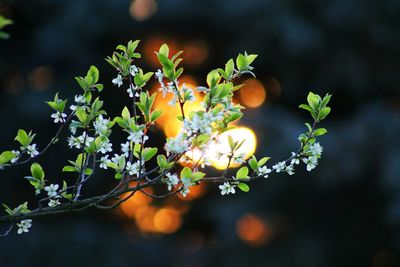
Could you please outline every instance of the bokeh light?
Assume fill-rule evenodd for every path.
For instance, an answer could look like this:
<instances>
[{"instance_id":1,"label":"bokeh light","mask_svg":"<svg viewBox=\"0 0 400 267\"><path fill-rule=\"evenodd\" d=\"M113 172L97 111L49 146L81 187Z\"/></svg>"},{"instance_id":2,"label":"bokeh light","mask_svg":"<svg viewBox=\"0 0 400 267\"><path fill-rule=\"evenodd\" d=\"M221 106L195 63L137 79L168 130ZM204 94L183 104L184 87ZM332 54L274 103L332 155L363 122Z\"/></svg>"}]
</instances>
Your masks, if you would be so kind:
<instances>
[{"instance_id":1,"label":"bokeh light","mask_svg":"<svg viewBox=\"0 0 400 267\"><path fill-rule=\"evenodd\" d=\"M175 232L181 227L182 223L181 215L179 211L173 208L167 207L166 208L162 208L157 211L154 216L154 225L156 230L161 233L169 234Z\"/></svg>"},{"instance_id":2,"label":"bokeh light","mask_svg":"<svg viewBox=\"0 0 400 267\"><path fill-rule=\"evenodd\" d=\"M129 10L130 15L136 20L139 21L144 21L148 19L156 13L157 9L157 5L156 1L152 0L133 0L131 3Z\"/></svg>"},{"instance_id":3,"label":"bokeh light","mask_svg":"<svg viewBox=\"0 0 400 267\"><path fill-rule=\"evenodd\" d=\"M258 107L263 104L266 98L266 91L263 84L257 79L251 78L253 79L248 79L243 83L243 87L238 91L239 93L240 102L245 105L245 106L250 108L254 108Z\"/></svg>"},{"instance_id":4,"label":"bokeh light","mask_svg":"<svg viewBox=\"0 0 400 267\"><path fill-rule=\"evenodd\" d=\"M221 134L218 143L210 147L208 154L209 157L213 166L218 169L225 169L228 164L228 157L224 155L220 158L219 153L226 153L230 152L230 148L228 140L228 136L232 137L234 141L240 141L244 140L243 145L237 150L236 154L245 153L245 159L247 159L253 155L256 149L257 143L256 135L252 129L245 127L236 127ZM240 165L232 162L230 168L236 167Z\"/></svg>"},{"instance_id":5,"label":"bokeh light","mask_svg":"<svg viewBox=\"0 0 400 267\"><path fill-rule=\"evenodd\" d=\"M40 66L32 70L28 77L28 82L32 89L39 91L43 91L49 89L49 88L53 82L53 73L51 69L47 66Z\"/></svg>"},{"instance_id":6,"label":"bokeh light","mask_svg":"<svg viewBox=\"0 0 400 267\"><path fill-rule=\"evenodd\" d=\"M236 227L238 236L241 240L250 245L255 246L260 246L265 244L269 241L272 236L272 231L269 226L264 220L257 216L253 214L247 214L238 220Z\"/></svg>"}]
</instances>

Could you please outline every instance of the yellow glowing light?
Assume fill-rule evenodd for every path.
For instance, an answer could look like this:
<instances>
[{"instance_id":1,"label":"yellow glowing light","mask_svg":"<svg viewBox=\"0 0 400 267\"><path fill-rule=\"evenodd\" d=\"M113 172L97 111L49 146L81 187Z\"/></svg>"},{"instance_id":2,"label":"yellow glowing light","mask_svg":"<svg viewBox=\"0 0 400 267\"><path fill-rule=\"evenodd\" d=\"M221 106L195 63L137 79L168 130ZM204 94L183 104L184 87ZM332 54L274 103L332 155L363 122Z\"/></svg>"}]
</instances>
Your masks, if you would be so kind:
<instances>
[{"instance_id":1,"label":"yellow glowing light","mask_svg":"<svg viewBox=\"0 0 400 267\"><path fill-rule=\"evenodd\" d=\"M257 216L253 214L247 214L238 221L236 226L238 235L240 239L241 239L249 245L258 246L262 245L269 241L272 235L272 231L265 221Z\"/></svg>"},{"instance_id":2,"label":"yellow glowing light","mask_svg":"<svg viewBox=\"0 0 400 267\"><path fill-rule=\"evenodd\" d=\"M258 107L263 104L266 98L266 91L263 85L259 80L255 79L248 79L243 83L243 87L239 90L239 94L240 102L246 106L247 107L254 108Z\"/></svg>"},{"instance_id":3,"label":"yellow glowing light","mask_svg":"<svg viewBox=\"0 0 400 267\"><path fill-rule=\"evenodd\" d=\"M155 100L155 108L163 110L163 113L160 118L156 120L156 125L164 130L165 135L168 137L173 137L177 135L180 131L182 127L182 122L175 117L182 114L178 103L173 107L167 103L173 98L173 93L168 93L164 98L162 93L158 92L159 85L156 83L152 91L157 93ZM203 95L195 91L195 101L191 102L186 102L184 106L184 110L185 114L189 114L192 111L196 111L201 109L201 102L203 98ZM187 87L194 89L197 83L192 77L188 76L183 76L179 79L181 86L184 82Z\"/></svg>"},{"instance_id":4,"label":"yellow glowing light","mask_svg":"<svg viewBox=\"0 0 400 267\"><path fill-rule=\"evenodd\" d=\"M171 233L175 232L181 227L182 223L182 219L180 214L178 210L171 208L162 208L156 212L154 216L154 226L157 231L161 233Z\"/></svg>"},{"instance_id":5,"label":"yellow glowing light","mask_svg":"<svg viewBox=\"0 0 400 267\"><path fill-rule=\"evenodd\" d=\"M132 0L129 10L130 14L134 19L138 21L142 21L146 20L156 13L157 9L157 3L153 0L134 0L133 2Z\"/></svg>"},{"instance_id":6,"label":"yellow glowing light","mask_svg":"<svg viewBox=\"0 0 400 267\"><path fill-rule=\"evenodd\" d=\"M257 142L255 133L250 128L244 127L238 127L227 131L220 135L219 139L220 141L219 143L211 146L207 154L213 166L218 169L225 169L228 164L228 157L226 156L219 157L220 153L226 154L230 152L230 148L228 140L228 136L232 137L234 141L240 141L244 140L244 142L240 148L236 152L237 155L243 153L245 154L245 159L247 159L253 155L256 149ZM230 167L237 167L237 164L231 162Z\"/></svg>"}]
</instances>

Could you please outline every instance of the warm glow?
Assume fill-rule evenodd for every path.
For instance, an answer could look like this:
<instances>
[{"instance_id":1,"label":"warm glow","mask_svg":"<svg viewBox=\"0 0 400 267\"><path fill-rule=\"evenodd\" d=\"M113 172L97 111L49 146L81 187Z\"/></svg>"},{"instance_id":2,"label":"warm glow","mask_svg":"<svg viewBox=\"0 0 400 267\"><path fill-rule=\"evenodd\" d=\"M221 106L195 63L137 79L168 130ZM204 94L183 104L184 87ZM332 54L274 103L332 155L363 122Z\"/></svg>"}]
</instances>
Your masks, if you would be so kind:
<instances>
[{"instance_id":1,"label":"warm glow","mask_svg":"<svg viewBox=\"0 0 400 267\"><path fill-rule=\"evenodd\" d=\"M173 137L177 135L180 131L182 127L182 123L176 117L181 114L179 104L176 104L174 108L167 103L172 99L173 95L172 93L168 93L164 98L162 93L158 91L159 87L159 83L156 83L153 89L153 92L157 92L155 103L155 108L163 110L163 113L160 118L156 121L156 125L164 130L165 135L168 137ZM203 98L203 95L195 91L196 100L192 102L186 102L184 106L184 110L185 114L189 114L192 111L196 111L201 109L201 102ZM184 82L187 87L194 89L197 85L196 81L192 77L188 76L183 76L179 79L181 86Z\"/></svg>"},{"instance_id":2,"label":"warm glow","mask_svg":"<svg viewBox=\"0 0 400 267\"><path fill-rule=\"evenodd\" d=\"M247 243L251 245L258 246L265 244L272 236L272 232L270 228L264 220L253 214L248 214L241 218L237 223L237 233L240 239Z\"/></svg>"},{"instance_id":3,"label":"warm glow","mask_svg":"<svg viewBox=\"0 0 400 267\"><path fill-rule=\"evenodd\" d=\"M134 19L138 21L142 21L146 20L156 13L157 9L157 3L153 0L133 0L131 3L129 10L130 14Z\"/></svg>"},{"instance_id":4,"label":"warm glow","mask_svg":"<svg viewBox=\"0 0 400 267\"><path fill-rule=\"evenodd\" d=\"M127 217L133 219L135 218L135 214L138 209L144 206L148 206L152 201L152 199L147 196L143 193L139 191L138 191L131 197L120 205L120 208L123 214ZM146 192L152 193L152 192L151 188L146 188ZM129 193L125 193L120 197L125 197L129 195Z\"/></svg>"},{"instance_id":5,"label":"warm glow","mask_svg":"<svg viewBox=\"0 0 400 267\"><path fill-rule=\"evenodd\" d=\"M255 79L248 79L242 84L244 84L242 88L238 91L239 93L240 102L246 106L247 107L254 108L258 107L263 104L266 98L266 91L263 85L259 80Z\"/></svg>"},{"instance_id":6,"label":"warm glow","mask_svg":"<svg viewBox=\"0 0 400 267\"><path fill-rule=\"evenodd\" d=\"M144 41L144 42L143 48L142 46L143 52L143 57L147 62L149 64L155 68L159 68L161 67L156 54L155 52L159 51L160 46L165 43L167 43L169 48L170 54L173 55L178 52L178 50L177 45L175 41L171 39L167 39L160 37L152 37Z\"/></svg>"},{"instance_id":7,"label":"warm glow","mask_svg":"<svg viewBox=\"0 0 400 267\"><path fill-rule=\"evenodd\" d=\"M230 152L230 148L228 140L228 136L232 137L234 141L240 141L244 140L243 145L237 150L237 154L245 153L245 159L251 157L254 153L256 149L256 136L254 132L250 128L244 127L238 127L227 131L221 134L219 138L220 142L217 144L210 146L209 156L212 164L215 168L220 169L226 169L228 162L228 156L223 156L218 159L218 153L222 153L226 154L226 153ZM230 167L236 167L239 165L231 163Z\"/></svg>"},{"instance_id":8,"label":"warm glow","mask_svg":"<svg viewBox=\"0 0 400 267\"><path fill-rule=\"evenodd\" d=\"M189 201L202 197L206 192L206 185L205 183L201 183L198 185L190 187L190 192L184 198L182 195L178 194L177 197L182 200L185 201Z\"/></svg>"},{"instance_id":9,"label":"warm glow","mask_svg":"<svg viewBox=\"0 0 400 267\"><path fill-rule=\"evenodd\" d=\"M204 62L208 56L208 50L207 46L205 42L200 40L196 40L188 43L183 47L184 54L181 56L184 58L184 62L183 62L185 65L194 66L198 65Z\"/></svg>"},{"instance_id":10,"label":"warm glow","mask_svg":"<svg viewBox=\"0 0 400 267\"><path fill-rule=\"evenodd\" d=\"M158 210L154 207L150 206L143 206L138 209L135 213L135 218L136 224L141 231L144 232L157 232L157 231L154 224L154 217L157 211Z\"/></svg>"},{"instance_id":11,"label":"warm glow","mask_svg":"<svg viewBox=\"0 0 400 267\"><path fill-rule=\"evenodd\" d=\"M41 91L45 90L49 88L53 81L53 75L52 71L49 67L45 66L40 66L36 68L29 74L28 79L30 85L32 89L36 90Z\"/></svg>"},{"instance_id":12,"label":"warm glow","mask_svg":"<svg viewBox=\"0 0 400 267\"><path fill-rule=\"evenodd\" d=\"M161 233L171 233L175 232L181 227L182 221L180 213L176 210L172 208L160 208L162 209L158 210L154 216L154 226L157 231Z\"/></svg>"}]
</instances>

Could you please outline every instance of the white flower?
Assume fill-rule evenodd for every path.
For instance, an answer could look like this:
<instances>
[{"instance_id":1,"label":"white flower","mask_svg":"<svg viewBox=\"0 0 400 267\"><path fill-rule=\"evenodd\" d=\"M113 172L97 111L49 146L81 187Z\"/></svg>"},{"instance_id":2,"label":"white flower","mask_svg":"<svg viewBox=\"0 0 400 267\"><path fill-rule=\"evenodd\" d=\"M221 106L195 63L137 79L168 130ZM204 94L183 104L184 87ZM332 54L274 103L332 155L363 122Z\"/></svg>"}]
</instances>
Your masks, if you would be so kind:
<instances>
[{"instance_id":1,"label":"white flower","mask_svg":"<svg viewBox=\"0 0 400 267\"><path fill-rule=\"evenodd\" d=\"M75 95L75 103L79 104L77 105L71 105L70 108L72 111L75 111L78 105L80 106L86 104L86 98L82 95Z\"/></svg>"},{"instance_id":2,"label":"white flower","mask_svg":"<svg viewBox=\"0 0 400 267\"><path fill-rule=\"evenodd\" d=\"M312 170L316 167L318 163L318 159L314 156L309 156L311 157L305 158L304 157L303 161L306 165L307 163L307 171L311 171Z\"/></svg>"},{"instance_id":3,"label":"white flower","mask_svg":"<svg viewBox=\"0 0 400 267\"><path fill-rule=\"evenodd\" d=\"M175 174L167 173L166 175L165 184L166 182L168 186L168 190L171 190L173 186L175 186L179 183L179 179L177 175Z\"/></svg>"},{"instance_id":4,"label":"white flower","mask_svg":"<svg viewBox=\"0 0 400 267\"><path fill-rule=\"evenodd\" d=\"M187 195L190 191L190 189L186 187L182 187L180 191L180 194L184 197L188 196Z\"/></svg>"},{"instance_id":5,"label":"white flower","mask_svg":"<svg viewBox=\"0 0 400 267\"><path fill-rule=\"evenodd\" d=\"M293 175L294 173L294 166L293 165L290 165L286 166L285 170L289 175Z\"/></svg>"},{"instance_id":6,"label":"white flower","mask_svg":"<svg viewBox=\"0 0 400 267\"><path fill-rule=\"evenodd\" d=\"M51 113L51 118L54 118L54 123L58 123L60 122L64 123L65 122L65 118L68 116L64 113L57 112L52 114Z\"/></svg>"},{"instance_id":7,"label":"white flower","mask_svg":"<svg viewBox=\"0 0 400 267\"><path fill-rule=\"evenodd\" d=\"M157 81L161 84L163 80L163 76L164 78L163 72L159 69L158 69L155 74L155 77L159 80Z\"/></svg>"},{"instance_id":8,"label":"white flower","mask_svg":"<svg viewBox=\"0 0 400 267\"><path fill-rule=\"evenodd\" d=\"M186 177L182 177L181 180L181 181L184 186L184 187L188 188L194 185L194 184L191 179L191 178Z\"/></svg>"},{"instance_id":9,"label":"white flower","mask_svg":"<svg viewBox=\"0 0 400 267\"><path fill-rule=\"evenodd\" d=\"M20 223L17 223L18 230L17 231L18 234L27 233L29 232L29 227L30 229L32 225L32 221L31 219L28 219L20 221Z\"/></svg>"},{"instance_id":10,"label":"white flower","mask_svg":"<svg viewBox=\"0 0 400 267\"><path fill-rule=\"evenodd\" d=\"M119 87L123 84L123 80L121 75L119 74L118 73L117 77L112 80L112 83L118 86Z\"/></svg>"},{"instance_id":11,"label":"white flower","mask_svg":"<svg viewBox=\"0 0 400 267\"><path fill-rule=\"evenodd\" d=\"M77 137L79 141L79 147L76 148L80 149L85 142L85 147L91 146L90 145L95 139L92 137L88 136L86 132L83 132L83 134L81 136Z\"/></svg>"},{"instance_id":12,"label":"white flower","mask_svg":"<svg viewBox=\"0 0 400 267\"><path fill-rule=\"evenodd\" d=\"M300 159L295 155L298 155L294 152L292 152L292 157L293 157L291 161L290 165L296 165L294 164L298 165L300 163Z\"/></svg>"},{"instance_id":13,"label":"white flower","mask_svg":"<svg viewBox=\"0 0 400 267\"><path fill-rule=\"evenodd\" d=\"M108 163L111 163L111 160L109 159L109 155L106 155L102 157L101 156L100 165L99 167L103 169L108 169Z\"/></svg>"},{"instance_id":14,"label":"white flower","mask_svg":"<svg viewBox=\"0 0 400 267\"><path fill-rule=\"evenodd\" d=\"M124 155L122 155L114 154L114 155L111 160L112 162L118 165L119 161L123 158L125 158Z\"/></svg>"},{"instance_id":15,"label":"white flower","mask_svg":"<svg viewBox=\"0 0 400 267\"><path fill-rule=\"evenodd\" d=\"M106 141L102 142L100 148L99 147L99 152L103 153L101 154L106 154L108 152L112 152L112 143L110 143L108 139Z\"/></svg>"},{"instance_id":16,"label":"white flower","mask_svg":"<svg viewBox=\"0 0 400 267\"><path fill-rule=\"evenodd\" d=\"M94 127L97 134L101 136L104 136L106 133L108 129L108 125L110 121L108 119L104 119L102 115L99 115L96 120L93 124Z\"/></svg>"},{"instance_id":17,"label":"white flower","mask_svg":"<svg viewBox=\"0 0 400 267\"><path fill-rule=\"evenodd\" d=\"M182 153L190 149L190 146L188 140L185 140L184 135L182 134L180 134L174 138L168 138L165 147L167 151L168 152L172 152L178 154Z\"/></svg>"},{"instance_id":18,"label":"white flower","mask_svg":"<svg viewBox=\"0 0 400 267\"><path fill-rule=\"evenodd\" d=\"M78 122L74 120L72 120L69 126L69 128L72 134L76 134L77 128L77 126L76 126Z\"/></svg>"},{"instance_id":19,"label":"white flower","mask_svg":"<svg viewBox=\"0 0 400 267\"><path fill-rule=\"evenodd\" d=\"M135 143L140 143L141 141L141 139L143 135L143 131L139 130L140 131L132 131L130 132L128 137L127 139ZM144 140L146 140L149 138L146 136L145 135Z\"/></svg>"},{"instance_id":20,"label":"white flower","mask_svg":"<svg viewBox=\"0 0 400 267\"><path fill-rule=\"evenodd\" d=\"M132 164L129 162L127 162L126 167L126 171L128 171L129 175L137 175L139 173L140 169L140 162L138 161Z\"/></svg>"},{"instance_id":21,"label":"white flower","mask_svg":"<svg viewBox=\"0 0 400 267\"><path fill-rule=\"evenodd\" d=\"M33 145L28 145L26 148L28 154L32 157L34 157L38 155L39 153L36 148L36 144L31 144Z\"/></svg>"},{"instance_id":22,"label":"white flower","mask_svg":"<svg viewBox=\"0 0 400 267\"><path fill-rule=\"evenodd\" d=\"M11 159L11 163L15 163L18 159L20 155L20 151L16 150L12 150L13 155L14 153L14 157L15 158Z\"/></svg>"},{"instance_id":23,"label":"white flower","mask_svg":"<svg viewBox=\"0 0 400 267\"><path fill-rule=\"evenodd\" d=\"M224 182L224 184L223 185L219 185L219 189L221 190L221 195L235 194L235 189L236 185L233 185L228 182Z\"/></svg>"},{"instance_id":24,"label":"white flower","mask_svg":"<svg viewBox=\"0 0 400 267\"><path fill-rule=\"evenodd\" d=\"M285 170L286 166L285 162L280 162L274 165L273 166L272 168L278 173Z\"/></svg>"},{"instance_id":25,"label":"white flower","mask_svg":"<svg viewBox=\"0 0 400 267\"><path fill-rule=\"evenodd\" d=\"M133 86L132 84L127 90L127 94L128 93L130 98L133 98L134 96L138 97L140 95L137 93L137 89L139 88Z\"/></svg>"},{"instance_id":26,"label":"white flower","mask_svg":"<svg viewBox=\"0 0 400 267\"><path fill-rule=\"evenodd\" d=\"M319 156L321 155L323 151L323 147L318 143L315 143L309 147L309 151L315 156Z\"/></svg>"},{"instance_id":27,"label":"white flower","mask_svg":"<svg viewBox=\"0 0 400 267\"><path fill-rule=\"evenodd\" d=\"M272 170L268 168L266 167L268 166L262 166L264 167L259 167L257 171L258 171L259 174L264 176L266 179L268 176L268 174L272 172Z\"/></svg>"},{"instance_id":28,"label":"white flower","mask_svg":"<svg viewBox=\"0 0 400 267\"><path fill-rule=\"evenodd\" d=\"M237 154L239 155L234 155L232 159L233 163L238 164L239 164L243 163L246 153L242 152L242 153Z\"/></svg>"},{"instance_id":29,"label":"white flower","mask_svg":"<svg viewBox=\"0 0 400 267\"><path fill-rule=\"evenodd\" d=\"M57 184L51 184L48 186L44 187L44 189L47 193L49 197L54 197L58 195L57 191L59 187L59 185Z\"/></svg>"},{"instance_id":30,"label":"white flower","mask_svg":"<svg viewBox=\"0 0 400 267\"><path fill-rule=\"evenodd\" d=\"M131 75L131 76L135 76L137 72L138 74L139 70L138 69L135 65L131 65L129 69L129 71Z\"/></svg>"},{"instance_id":31,"label":"white flower","mask_svg":"<svg viewBox=\"0 0 400 267\"><path fill-rule=\"evenodd\" d=\"M50 207L54 207L61 204L59 200L57 199L50 199L49 203L48 201L48 206Z\"/></svg>"},{"instance_id":32,"label":"white flower","mask_svg":"<svg viewBox=\"0 0 400 267\"><path fill-rule=\"evenodd\" d=\"M195 101L195 98L193 90L185 85L185 83L182 84L182 89L181 89L182 91L185 96L185 100L190 101ZM188 93L189 92L187 97L186 95L187 91Z\"/></svg>"},{"instance_id":33,"label":"white flower","mask_svg":"<svg viewBox=\"0 0 400 267\"><path fill-rule=\"evenodd\" d=\"M125 157L128 157L129 156L130 148L130 142L126 142L126 143L121 144L121 150Z\"/></svg>"}]
</instances>

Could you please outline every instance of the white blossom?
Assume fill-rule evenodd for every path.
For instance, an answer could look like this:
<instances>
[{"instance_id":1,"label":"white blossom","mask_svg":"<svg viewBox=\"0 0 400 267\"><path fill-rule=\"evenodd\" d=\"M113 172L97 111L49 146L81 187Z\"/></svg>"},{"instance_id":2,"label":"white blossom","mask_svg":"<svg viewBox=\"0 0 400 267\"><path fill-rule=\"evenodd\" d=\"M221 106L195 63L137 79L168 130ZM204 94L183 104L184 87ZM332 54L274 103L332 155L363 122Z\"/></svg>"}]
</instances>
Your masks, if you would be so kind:
<instances>
[{"instance_id":1,"label":"white blossom","mask_svg":"<svg viewBox=\"0 0 400 267\"><path fill-rule=\"evenodd\" d=\"M119 74L118 73L117 77L112 80L112 83L118 86L119 88L123 83L123 79L121 75Z\"/></svg>"},{"instance_id":2,"label":"white blossom","mask_svg":"<svg viewBox=\"0 0 400 267\"><path fill-rule=\"evenodd\" d=\"M122 155L114 154L114 155L111 160L112 162L118 165L119 162L121 158L125 158L124 155Z\"/></svg>"},{"instance_id":3,"label":"white blossom","mask_svg":"<svg viewBox=\"0 0 400 267\"><path fill-rule=\"evenodd\" d=\"M289 175L293 175L294 173L294 166L293 165L290 165L286 166L285 170Z\"/></svg>"},{"instance_id":4,"label":"white blossom","mask_svg":"<svg viewBox=\"0 0 400 267\"><path fill-rule=\"evenodd\" d=\"M139 97L140 96L138 92L138 87L132 85L127 89L127 93L128 93L130 98L133 98L135 95L135 97Z\"/></svg>"},{"instance_id":5,"label":"white blossom","mask_svg":"<svg viewBox=\"0 0 400 267\"><path fill-rule=\"evenodd\" d=\"M137 175L140 171L140 162L138 161L132 164L129 162L127 162L126 167L126 171L128 171L129 175Z\"/></svg>"},{"instance_id":6,"label":"white blossom","mask_svg":"<svg viewBox=\"0 0 400 267\"><path fill-rule=\"evenodd\" d=\"M31 144L33 145L28 145L26 148L28 154L32 157L34 157L38 155L39 153L36 148L36 144Z\"/></svg>"},{"instance_id":7,"label":"white blossom","mask_svg":"<svg viewBox=\"0 0 400 267\"><path fill-rule=\"evenodd\" d=\"M27 233L28 233L30 228L31 228L32 224L32 220L31 219L28 219L20 221L20 223L17 223L18 230L17 231L18 234Z\"/></svg>"},{"instance_id":8,"label":"white blossom","mask_svg":"<svg viewBox=\"0 0 400 267\"><path fill-rule=\"evenodd\" d=\"M131 76L135 76L137 72L138 74L139 70L138 69L135 65L131 65L129 69L129 71L131 75Z\"/></svg>"},{"instance_id":9,"label":"white blossom","mask_svg":"<svg viewBox=\"0 0 400 267\"><path fill-rule=\"evenodd\" d=\"M54 118L54 123L58 123L60 122L64 123L65 122L65 118L68 116L64 113L57 112L52 114L51 113L51 118Z\"/></svg>"},{"instance_id":10,"label":"white blossom","mask_svg":"<svg viewBox=\"0 0 400 267\"><path fill-rule=\"evenodd\" d=\"M93 124L95 130L97 135L103 136L105 135L108 129L108 125L110 121L107 119L103 118L103 116L101 115L99 115L96 120Z\"/></svg>"},{"instance_id":11,"label":"white blossom","mask_svg":"<svg viewBox=\"0 0 400 267\"><path fill-rule=\"evenodd\" d=\"M315 156L319 156L321 155L323 151L323 147L318 143L315 143L309 147L309 151Z\"/></svg>"},{"instance_id":12,"label":"white blossom","mask_svg":"<svg viewBox=\"0 0 400 267\"><path fill-rule=\"evenodd\" d=\"M143 131L139 130L140 131L131 131L129 134L128 138L127 138L128 140L133 142L136 143L140 143L143 135ZM148 140L148 136L144 136L144 141Z\"/></svg>"},{"instance_id":13,"label":"white blossom","mask_svg":"<svg viewBox=\"0 0 400 267\"><path fill-rule=\"evenodd\" d=\"M290 165L296 165L294 164L298 165L300 163L300 159L298 158L296 153L294 152L292 152L292 157L293 157L291 161Z\"/></svg>"},{"instance_id":14,"label":"white blossom","mask_svg":"<svg viewBox=\"0 0 400 267\"><path fill-rule=\"evenodd\" d=\"M111 160L109 159L109 155L106 155L102 157L101 156L100 163L99 167L103 169L108 169L108 163L111 163Z\"/></svg>"},{"instance_id":15,"label":"white blossom","mask_svg":"<svg viewBox=\"0 0 400 267\"><path fill-rule=\"evenodd\" d=\"M75 111L78 105L80 106L86 104L86 98L82 95L75 95L75 98L74 99L76 104L79 104L77 105L71 105L70 108L72 111Z\"/></svg>"},{"instance_id":16,"label":"white blossom","mask_svg":"<svg viewBox=\"0 0 400 267\"><path fill-rule=\"evenodd\" d=\"M190 191L190 189L186 187L183 186L180 191L180 194L184 197L188 196L187 195Z\"/></svg>"},{"instance_id":17,"label":"white blossom","mask_svg":"<svg viewBox=\"0 0 400 267\"><path fill-rule=\"evenodd\" d=\"M312 170L316 167L318 163L318 159L314 156L309 156L311 157L305 158L304 157L303 161L307 166L307 171L311 171Z\"/></svg>"},{"instance_id":18,"label":"white blossom","mask_svg":"<svg viewBox=\"0 0 400 267\"><path fill-rule=\"evenodd\" d=\"M235 194L236 191L235 190L236 185L233 185L228 182L224 182L224 184L220 185L219 184L219 188L221 191L221 195Z\"/></svg>"},{"instance_id":19,"label":"white blossom","mask_svg":"<svg viewBox=\"0 0 400 267\"><path fill-rule=\"evenodd\" d=\"M99 147L99 152L103 153L101 154L106 154L108 152L112 152L112 142L111 144L107 138L105 142L104 140L101 144L100 149Z\"/></svg>"},{"instance_id":20,"label":"white blossom","mask_svg":"<svg viewBox=\"0 0 400 267\"><path fill-rule=\"evenodd\" d=\"M272 170L268 168L266 167L268 166L262 166L264 167L259 167L257 170L259 174L264 176L266 179L268 176L268 174L272 172Z\"/></svg>"},{"instance_id":21,"label":"white blossom","mask_svg":"<svg viewBox=\"0 0 400 267\"><path fill-rule=\"evenodd\" d=\"M187 138L185 138L183 134L180 134L174 138L168 138L165 147L167 151L168 152L172 152L178 154L182 153L188 150L189 150L190 146L188 141Z\"/></svg>"},{"instance_id":22,"label":"white blossom","mask_svg":"<svg viewBox=\"0 0 400 267\"><path fill-rule=\"evenodd\" d=\"M163 77L164 77L163 73L159 68L155 73L155 77L157 78L159 83L162 83L163 81Z\"/></svg>"},{"instance_id":23,"label":"white blossom","mask_svg":"<svg viewBox=\"0 0 400 267\"><path fill-rule=\"evenodd\" d=\"M286 165L284 161L282 162L280 162L274 165L273 166L272 168L278 173L285 170L286 169Z\"/></svg>"},{"instance_id":24,"label":"white blossom","mask_svg":"<svg viewBox=\"0 0 400 267\"><path fill-rule=\"evenodd\" d=\"M187 99L185 96L185 100L190 101L195 101L195 98L193 90L189 87L186 86L184 82L182 85L182 89L181 89L184 95L186 96L186 93L189 92L188 97Z\"/></svg>"},{"instance_id":25,"label":"white blossom","mask_svg":"<svg viewBox=\"0 0 400 267\"><path fill-rule=\"evenodd\" d=\"M177 175L175 174L167 173L166 175L166 179L164 180L167 184L168 186L168 190L170 190L179 183L179 179Z\"/></svg>"},{"instance_id":26,"label":"white blossom","mask_svg":"<svg viewBox=\"0 0 400 267\"><path fill-rule=\"evenodd\" d=\"M127 143L122 143L121 146L121 150L125 157L128 157L129 156L130 148L130 142L125 142Z\"/></svg>"},{"instance_id":27,"label":"white blossom","mask_svg":"<svg viewBox=\"0 0 400 267\"><path fill-rule=\"evenodd\" d=\"M60 199L50 199L49 203L48 201L48 206L50 207L54 207L61 204L59 200Z\"/></svg>"},{"instance_id":28,"label":"white blossom","mask_svg":"<svg viewBox=\"0 0 400 267\"><path fill-rule=\"evenodd\" d=\"M14 153L14 157L15 158L11 159L11 163L13 163L17 162L18 159L20 155L20 151L18 150L12 150L13 155Z\"/></svg>"},{"instance_id":29,"label":"white blossom","mask_svg":"<svg viewBox=\"0 0 400 267\"><path fill-rule=\"evenodd\" d=\"M47 193L49 197L54 197L58 195L57 191L59 187L59 185L57 184L50 184L49 186L45 186L44 189Z\"/></svg>"},{"instance_id":30,"label":"white blossom","mask_svg":"<svg viewBox=\"0 0 400 267\"><path fill-rule=\"evenodd\" d=\"M240 164L244 162L244 159L246 155L247 154L243 152L241 153L240 153L236 155L235 154L232 158L233 163L238 164Z\"/></svg>"}]
</instances>

